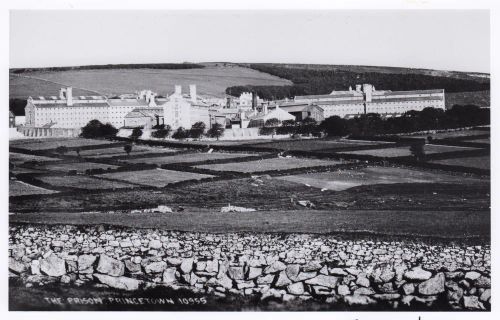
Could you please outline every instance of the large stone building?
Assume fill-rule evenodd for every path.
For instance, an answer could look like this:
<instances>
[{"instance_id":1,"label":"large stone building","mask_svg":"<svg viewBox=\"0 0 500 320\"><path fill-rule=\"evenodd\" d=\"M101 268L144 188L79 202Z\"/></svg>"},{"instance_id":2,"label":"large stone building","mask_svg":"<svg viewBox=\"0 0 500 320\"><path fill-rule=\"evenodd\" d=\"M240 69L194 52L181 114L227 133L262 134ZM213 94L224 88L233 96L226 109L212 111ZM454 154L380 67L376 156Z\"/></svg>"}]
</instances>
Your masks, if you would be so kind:
<instances>
[{"instance_id":1,"label":"large stone building","mask_svg":"<svg viewBox=\"0 0 500 320\"><path fill-rule=\"evenodd\" d=\"M116 98L108 99L102 96L82 96L74 97L72 94L72 87L60 89L59 96L43 97L33 98L29 96L25 110L26 119L24 125L28 127L45 128L80 128L86 125L90 121L96 119L104 123L110 123L116 127L123 127L125 115L137 107L146 107L154 104L151 93L147 96L138 96L135 98Z\"/></svg>"},{"instance_id":2,"label":"large stone building","mask_svg":"<svg viewBox=\"0 0 500 320\"><path fill-rule=\"evenodd\" d=\"M180 127L188 129L196 122L204 122L208 128L210 124L209 106L197 97L195 85L190 85L189 95L183 95L181 86L177 85L173 94L166 99L155 99L151 97L149 105L138 107L133 109L124 116L124 127L129 128L136 127L140 127L144 128L156 125L168 125L174 130Z\"/></svg>"},{"instance_id":3,"label":"large stone building","mask_svg":"<svg viewBox=\"0 0 500 320\"><path fill-rule=\"evenodd\" d=\"M288 106L304 104L315 105L323 109L323 117L339 116L343 118L349 118L368 113L376 113L386 117L390 117L399 116L406 112L411 110L420 111L428 107L441 109L445 110L445 98L443 89L427 90L400 91L382 90L375 90L374 86L370 84L356 85L354 90L350 87L348 91L334 91L329 94L325 95L296 96L293 102L289 103L286 102L279 105L286 110Z\"/></svg>"}]
</instances>

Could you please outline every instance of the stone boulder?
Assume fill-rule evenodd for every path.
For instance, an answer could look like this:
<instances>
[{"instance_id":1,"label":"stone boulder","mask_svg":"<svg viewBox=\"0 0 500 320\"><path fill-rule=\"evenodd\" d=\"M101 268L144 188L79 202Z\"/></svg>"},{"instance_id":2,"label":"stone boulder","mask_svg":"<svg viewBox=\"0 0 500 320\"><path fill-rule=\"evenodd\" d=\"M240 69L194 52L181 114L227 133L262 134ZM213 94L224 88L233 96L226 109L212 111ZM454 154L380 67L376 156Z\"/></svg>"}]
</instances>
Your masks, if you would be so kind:
<instances>
[{"instance_id":1,"label":"stone boulder","mask_svg":"<svg viewBox=\"0 0 500 320\"><path fill-rule=\"evenodd\" d=\"M96 261L97 257L93 255L80 255L77 260L78 266L78 272L81 273L93 273L93 265Z\"/></svg>"},{"instance_id":2,"label":"stone boulder","mask_svg":"<svg viewBox=\"0 0 500 320\"><path fill-rule=\"evenodd\" d=\"M423 269L419 267L416 267L404 273L404 277L408 280L417 281L424 281L429 279L432 275L432 273Z\"/></svg>"},{"instance_id":3,"label":"stone boulder","mask_svg":"<svg viewBox=\"0 0 500 320\"><path fill-rule=\"evenodd\" d=\"M120 261L110 257L104 254L100 254L99 260L97 268L97 272L108 275L117 277L118 276L122 276L124 273L124 263Z\"/></svg>"},{"instance_id":4,"label":"stone boulder","mask_svg":"<svg viewBox=\"0 0 500 320\"><path fill-rule=\"evenodd\" d=\"M193 269L194 258L187 258L181 261L180 268L181 272L185 274L189 274Z\"/></svg>"},{"instance_id":5,"label":"stone boulder","mask_svg":"<svg viewBox=\"0 0 500 320\"><path fill-rule=\"evenodd\" d=\"M23 263L14 259L15 258L9 257L8 264L8 266L9 270L16 274L20 274L26 271L26 265Z\"/></svg>"},{"instance_id":6,"label":"stone boulder","mask_svg":"<svg viewBox=\"0 0 500 320\"><path fill-rule=\"evenodd\" d=\"M326 287L330 288L334 288L336 287L339 280L339 278L334 276L330 276L322 275L321 274L313 278L306 280L305 283L311 285L317 285Z\"/></svg>"},{"instance_id":7,"label":"stone boulder","mask_svg":"<svg viewBox=\"0 0 500 320\"><path fill-rule=\"evenodd\" d=\"M169 284L177 281L176 274L176 268L174 267L168 267L170 268L166 268L163 273L163 283Z\"/></svg>"},{"instance_id":8,"label":"stone boulder","mask_svg":"<svg viewBox=\"0 0 500 320\"><path fill-rule=\"evenodd\" d=\"M348 295L343 297L345 303L350 306L361 306L372 305L376 303L376 300L375 300L368 296L364 295Z\"/></svg>"},{"instance_id":9,"label":"stone boulder","mask_svg":"<svg viewBox=\"0 0 500 320\"><path fill-rule=\"evenodd\" d=\"M298 295L302 295L304 292L304 286L302 282L296 282L298 283L294 283L287 286L287 290L289 294Z\"/></svg>"},{"instance_id":10,"label":"stone boulder","mask_svg":"<svg viewBox=\"0 0 500 320\"><path fill-rule=\"evenodd\" d=\"M112 288L129 291L133 291L138 290L141 283L141 281L139 280L121 276L113 276L102 274L94 274L94 277L101 283L107 285Z\"/></svg>"},{"instance_id":11,"label":"stone boulder","mask_svg":"<svg viewBox=\"0 0 500 320\"><path fill-rule=\"evenodd\" d=\"M60 258L54 254L52 254L45 258L40 260L40 269L43 274L50 276L59 277L65 274L66 274L66 269L65 260Z\"/></svg>"},{"instance_id":12,"label":"stone boulder","mask_svg":"<svg viewBox=\"0 0 500 320\"><path fill-rule=\"evenodd\" d=\"M156 262L152 262L144 266L144 271L148 274L158 273L162 273L165 269L167 265L166 262L162 261L158 261Z\"/></svg>"},{"instance_id":13,"label":"stone boulder","mask_svg":"<svg viewBox=\"0 0 500 320\"><path fill-rule=\"evenodd\" d=\"M445 291L445 277L444 273L438 273L438 274L431 278L423 282L418 285L418 292L423 295L429 296L432 295L436 295Z\"/></svg>"}]
</instances>

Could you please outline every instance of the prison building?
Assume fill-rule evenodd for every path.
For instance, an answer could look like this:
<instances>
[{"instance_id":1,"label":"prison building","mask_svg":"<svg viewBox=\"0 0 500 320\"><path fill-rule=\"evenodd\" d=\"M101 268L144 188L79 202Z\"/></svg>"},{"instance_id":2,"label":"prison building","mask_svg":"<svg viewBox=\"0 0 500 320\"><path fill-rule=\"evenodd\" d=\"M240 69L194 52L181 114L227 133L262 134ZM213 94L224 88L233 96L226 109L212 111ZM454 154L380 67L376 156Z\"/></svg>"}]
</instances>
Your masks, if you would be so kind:
<instances>
[{"instance_id":1,"label":"prison building","mask_svg":"<svg viewBox=\"0 0 500 320\"><path fill-rule=\"evenodd\" d=\"M110 123L116 127L120 127L124 125L124 117L131 111L136 108L154 105L154 97L151 95L147 101L145 97L139 96L135 98L118 98L108 99L102 96L80 96L74 97L72 93L72 87L60 89L59 96L43 97L33 98L29 96L25 110L25 126L41 128L80 128L86 125L90 121L96 119L103 123Z\"/></svg>"},{"instance_id":2,"label":"prison building","mask_svg":"<svg viewBox=\"0 0 500 320\"><path fill-rule=\"evenodd\" d=\"M354 90L350 87L348 91L334 91L329 94L323 95L318 95L296 96L293 103L300 104L304 104L315 105L323 109L323 115L325 119L332 116L338 116L344 118L351 118L360 115L370 113L376 113L386 117L397 117L409 111L421 111L426 108L430 107L445 110L445 102L444 89L402 91L380 90L376 90L374 86L370 84L357 84Z\"/></svg>"}]
</instances>

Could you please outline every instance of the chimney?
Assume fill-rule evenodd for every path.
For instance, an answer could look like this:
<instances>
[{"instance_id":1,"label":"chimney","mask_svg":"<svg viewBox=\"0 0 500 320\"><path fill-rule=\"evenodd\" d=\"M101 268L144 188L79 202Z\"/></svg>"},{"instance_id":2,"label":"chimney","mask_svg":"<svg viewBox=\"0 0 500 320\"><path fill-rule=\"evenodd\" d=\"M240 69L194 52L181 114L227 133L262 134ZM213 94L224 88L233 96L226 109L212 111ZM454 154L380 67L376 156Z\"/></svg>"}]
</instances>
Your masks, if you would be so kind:
<instances>
[{"instance_id":1,"label":"chimney","mask_svg":"<svg viewBox=\"0 0 500 320\"><path fill-rule=\"evenodd\" d=\"M175 90L174 94L179 95L183 94L182 93L182 87L179 85L175 85Z\"/></svg>"},{"instance_id":2,"label":"chimney","mask_svg":"<svg viewBox=\"0 0 500 320\"><path fill-rule=\"evenodd\" d=\"M189 86L190 90L190 97L192 102L195 103L197 102L197 98L196 85L194 84L192 84Z\"/></svg>"},{"instance_id":3,"label":"chimney","mask_svg":"<svg viewBox=\"0 0 500 320\"><path fill-rule=\"evenodd\" d=\"M66 92L67 106L73 106L73 100L72 91L72 87L67 87Z\"/></svg>"},{"instance_id":4,"label":"chimney","mask_svg":"<svg viewBox=\"0 0 500 320\"><path fill-rule=\"evenodd\" d=\"M257 96L256 92L252 92L252 109L255 110L257 106Z\"/></svg>"},{"instance_id":5,"label":"chimney","mask_svg":"<svg viewBox=\"0 0 500 320\"><path fill-rule=\"evenodd\" d=\"M59 98L62 100L66 99L66 88L61 88L59 92Z\"/></svg>"}]
</instances>

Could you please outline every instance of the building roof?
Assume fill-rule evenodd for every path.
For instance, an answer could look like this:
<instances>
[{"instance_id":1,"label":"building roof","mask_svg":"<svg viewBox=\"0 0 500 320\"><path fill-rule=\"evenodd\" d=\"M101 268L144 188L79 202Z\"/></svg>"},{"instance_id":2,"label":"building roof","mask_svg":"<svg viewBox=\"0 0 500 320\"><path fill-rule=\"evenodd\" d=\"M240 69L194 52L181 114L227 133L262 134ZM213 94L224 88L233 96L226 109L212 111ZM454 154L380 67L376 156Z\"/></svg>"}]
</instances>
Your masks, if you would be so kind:
<instances>
[{"instance_id":1,"label":"building roof","mask_svg":"<svg viewBox=\"0 0 500 320\"><path fill-rule=\"evenodd\" d=\"M38 108L67 108L88 107L109 107L109 104L105 102L101 103L78 103L78 101L75 101L72 106L69 106L65 103L58 103L38 104L34 103L34 105Z\"/></svg>"},{"instance_id":2,"label":"building roof","mask_svg":"<svg viewBox=\"0 0 500 320\"><path fill-rule=\"evenodd\" d=\"M305 104L301 104L299 105L281 106L279 107L282 109L290 113L293 112L300 112L309 111L314 108L319 109L322 111L324 110L320 108L320 107L314 104L312 105Z\"/></svg>"},{"instance_id":3,"label":"building roof","mask_svg":"<svg viewBox=\"0 0 500 320\"><path fill-rule=\"evenodd\" d=\"M163 108L136 108L129 112L125 117L126 118L133 118L140 117L138 118L147 117L153 118L157 116L163 116Z\"/></svg>"},{"instance_id":4,"label":"building roof","mask_svg":"<svg viewBox=\"0 0 500 320\"><path fill-rule=\"evenodd\" d=\"M139 106L137 107L144 106L148 106L149 104L146 100L142 99L108 99L108 101L109 105L114 106Z\"/></svg>"}]
</instances>

